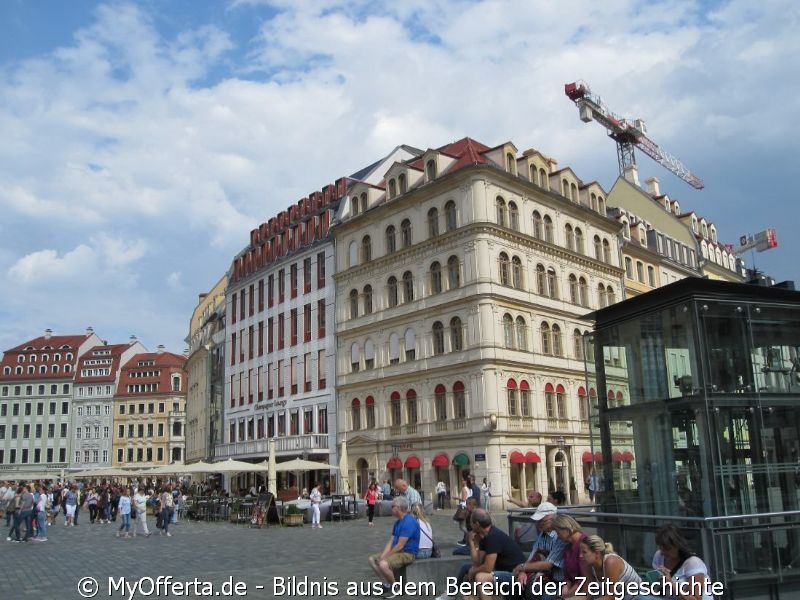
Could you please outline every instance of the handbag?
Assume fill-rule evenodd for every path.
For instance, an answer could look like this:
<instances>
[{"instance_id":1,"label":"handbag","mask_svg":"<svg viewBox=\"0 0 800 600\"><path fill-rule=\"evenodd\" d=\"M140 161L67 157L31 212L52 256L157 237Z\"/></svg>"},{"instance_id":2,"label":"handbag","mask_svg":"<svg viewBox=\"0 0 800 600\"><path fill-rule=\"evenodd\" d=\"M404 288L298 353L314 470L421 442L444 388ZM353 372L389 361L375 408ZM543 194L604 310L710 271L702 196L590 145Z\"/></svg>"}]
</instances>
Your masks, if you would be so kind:
<instances>
[{"instance_id":1,"label":"handbag","mask_svg":"<svg viewBox=\"0 0 800 600\"><path fill-rule=\"evenodd\" d=\"M426 531L420 529L421 533L425 535L428 539L432 541L431 554L431 558L441 558L441 552L438 546L434 540L428 535Z\"/></svg>"},{"instance_id":2,"label":"handbag","mask_svg":"<svg viewBox=\"0 0 800 600\"><path fill-rule=\"evenodd\" d=\"M465 520L466 516L466 510L463 506L459 506L456 511L452 519L455 521L461 521Z\"/></svg>"}]
</instances>

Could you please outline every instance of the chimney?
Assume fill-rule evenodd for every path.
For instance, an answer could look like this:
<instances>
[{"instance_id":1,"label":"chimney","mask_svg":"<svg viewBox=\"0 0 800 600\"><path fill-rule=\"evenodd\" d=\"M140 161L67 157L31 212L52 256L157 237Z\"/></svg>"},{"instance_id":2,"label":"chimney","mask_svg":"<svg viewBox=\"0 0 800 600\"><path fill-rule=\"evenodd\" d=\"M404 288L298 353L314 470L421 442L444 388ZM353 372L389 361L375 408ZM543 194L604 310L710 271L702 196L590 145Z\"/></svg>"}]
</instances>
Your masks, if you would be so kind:
<instances>
[{"instance_id":1,"label":"chimney","mask_svg":"<svg viewBox=\"0 0 800 600\"><path fill-rule=\"evenodd\" d=\"M636 165L627 165L624 169L624 178L639 188L640 185L638 177L638 171Z\"/></svg>"},{"instance_id":2,"label":"chimney","mask_svg":"<svg viewBox=\"0 0 800 600\"><path fill-rule=\"evenodd\" d=\"M48 329L45 330L44 334L44 338L49 340L52 336L52 330L48 328Z\"/></svg>"},{"instance_id":3,"label":"chimney","mask_svg":"<svg viewBox=\"0 0 800 600\"><path fill-rule=\"evenodd\" d=\"M650 177L645 181L647 188L648 193L654 197L660 196L660 192L659 179L656 177Z\"/></svg>"},{"instance_id":4,"label":"chimney","mask_svg":"<svg viewBox=\"0 0 800 600\"><path fill-rule=\"evenodd\" d=\"M205 299L207 297L208 293L199 293L199 301L201 301Z\"/></svg>"},{"instance_id":5,"label":"chimney","mask_svg":"<svg viewBox=\"0 0 800 600\"><path fill-rule=\"evenodd\" d=\"M131 345L135 344L138 340L136 336L135 335L131 335L129 338L129 345Z\"/></svg>"},{"instance_id":6,"label":"chimney","mask_svg":"<svg viewBox=\"0 0 800 600\"><path fill-rule=\"evenodd\" d=\"M165 349L165 346L160 344L160 345L157 346L157 353L160 354L164 353Z\"/></svg>"},{"instance_id":7,"label":"chimney","mask_svg":"<svg viewBox=\"0 0 800 600\"><path fill-rule=\"evenodd\" d=\"M91 336L94 332L93 328L90 326L89 325L86 329L86 335L87 337Z\"/></svg>"},{"instance_id":8,"label":"chimney","mask_svg":"<svg viewBox=\"0 0 800 600\"><path fill-rule=\"evenodd\" d=\"M549 168L549 173L553 173L558 169L556 169L558 164L556 160L552 158L548 157L547 160Z\"/></svg>"}]
</instances>

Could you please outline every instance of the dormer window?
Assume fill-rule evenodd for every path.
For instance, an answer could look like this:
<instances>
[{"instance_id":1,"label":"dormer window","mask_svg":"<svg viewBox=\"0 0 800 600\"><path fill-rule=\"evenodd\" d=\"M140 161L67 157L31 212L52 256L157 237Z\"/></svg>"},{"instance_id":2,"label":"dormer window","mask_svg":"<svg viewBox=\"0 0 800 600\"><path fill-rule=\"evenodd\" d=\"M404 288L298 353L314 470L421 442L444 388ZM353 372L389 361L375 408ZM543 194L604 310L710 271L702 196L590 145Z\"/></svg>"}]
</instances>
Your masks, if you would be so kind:
<instances>
[{"instance_id":1,"label":"dormer window","mask_svg":"<svg viewBox=\"0 0 800 600\"><path fill-rule=\"evenodd\" d=\"M359 204L358 199L357 197L353 197L350 202L351 206L351 215L357 215L359 211Z\"/></svg>"},{"instance_id":2,"label":"dormer window","mask_svg":"<svg viewBox=\"0 0 800 600\"><path fill-rule=\"evenodd\" d=\"M507 153L506 155L507 171L512 175L516 174L516 159L512 153Z\"/></svg>"},{"instance_id":3,"label":"dormer window","mask_svg":"<svg viewBox=\"0 0 800 600\"><path fill-rule=\"evenodd\" d=\"M710 238L713 243L717 243L717 238L716 229L714 225L710 225L709 230Z\"/></svg>"},{"instance_id":4,"label":"dormer window","mask_svg":"<svg viewBox=\"0 0 800 600\"><path fill-rule=\"evenodd\" d=\"M406 193L407 189L407 179L405 174L400 174L398 178L399 186L399 193L402 194Z\"/></svg>"},{"instance_id":5,"label":"dormer window","mask_svg":"<svg viewBox=\"0 0 800 600\"><path fill-rule=\"evenodd\" d=\"M368 202L367 200L367 196L366 192L365 192L360 195L361 211L362 213L367 211Z\"/></svg>"},{"instance_id":6,"label":"dormer window","mask_svg":"<svg viewBox=\"0 0 800 600\"><path fill-rule=\"evenodd\" d=\"M436 163L433 159L429 159L426 164L426 177L428 182L432 181L436 178L437 174L437 168Z\"/></svg>"},{"instance_id":7,"label":"dormer window","mask_svg":"<svg viewBox=\"0 0 800 600\"><path fill-rule=\"evenodd\" d=\"M675 215L679 215L681 212L679 203L677 201L673 203L673 211Z\"/></svg>"},{"instance_id":8,"label":"dormer window","mask_svg":"<svg viewBox=\"0 0 800 600\"><path fill-rule=\"evenodd\" d=\"M698 223L696 218L693 214L692 219L692 229L693 233L697 234L698 232Z\"/></svg>"},{"instance_id":9,"label":"dormer window","mask_svg":"<svg viewBox=\"0 0 800 600\"><path fill-rule=\"evenodd\" d=\"M391 179L389 182L388 191L389 198L391 199L395 197L397 192L396 183L395 179Z\"/></svg>"},{"instance_id":10,"label":"dormer window","mask_svg":"<svg viewBox=\"0 0 800 600\"><path fill-rule=\"evenodd\" d=\"M625 219L624 218L621 222L623 226L623 234L624 238L629 239L630 239L631 235L629 222Z\"/></svg>"}]
</instances>

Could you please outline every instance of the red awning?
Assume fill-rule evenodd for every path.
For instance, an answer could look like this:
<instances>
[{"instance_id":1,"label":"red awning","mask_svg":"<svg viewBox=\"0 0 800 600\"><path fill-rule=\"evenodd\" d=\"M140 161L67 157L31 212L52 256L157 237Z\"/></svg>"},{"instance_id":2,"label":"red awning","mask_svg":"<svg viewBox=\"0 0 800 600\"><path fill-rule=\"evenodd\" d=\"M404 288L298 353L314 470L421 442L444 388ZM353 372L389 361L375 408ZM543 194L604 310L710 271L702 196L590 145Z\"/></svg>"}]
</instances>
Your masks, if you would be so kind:
<instances>
[{"instance_id":1,"label":"red awning","mask_svg":"<svg viewBox=\"0 0 800 600\"><path fill-rule=\"evenodd\" d=\"M525 454L525 462L528 463L541 463L541 459L537 453L530 451Z\"/></svg>"},{"instance_id":2,"label":"red awning","mask_svg":"<svg viewBox=\"0 0 800 600\"><path fill-rule=\"evenodd\" d=\"M593 462L594 459L592 453L588 451L584 451L582 455L582 462L585 463L589 463Z\"/></svg>"},{"instance_id":3,"label":"red awning","mask_svg":"<svg viewBox=\"0 0 800 600\"><path fill-rule=\"evenodd\" d=\"M442 453L443 454L439 454L433 459L432 464L433 467L448 467L450 462L448 456Z\"/></svg>"},{"instance_id":4,"label":"red awning","mask_svg":"<svg viewBox=\"0 0 800 600\"><path fill-rule=\"evenodd\" d=\"M404 467L408 468L412 468L412 469L421 467L421 463L419 458L415 456L411 456L406 459Z\"/></svg>"},{"instance_id":5,"label":"red awning","mask_svg":"<svg viewBox=\"0 0 800 600\"><path fill-rule=\"evenodd\" d=\"M597 462L602 462L603 458L602 459L602 454L600 451L596 451L594 455L594 461Z\"/></svg>"},{"instance_id":6,"label":"red awning","mask_svg":"<svg viewBox=\"0 0 800 600\"><path fill-rule=\"evenodd\" d=\"M632 452L628 451L626 451L622 453L622 461L628 462L632 462L634 460L634 456Z\"/></svg>"},{"instance_id":7,"label":"red awning","mask_svg":"<svg viewBox=\"0 0 800 600\"><path fill-rule=\"evenodd\" d=\"M391 457L387 463L387 469L400 469L404 466L403 465L402 461L397 457Z\"/></svg>"},{"instance_id":8,"label":"red awning","mask_svg":"<svg viewBox=\"0 0 800 600\"><path fill-rule=\"evenodd\" d=\"M612 454L612 461L616 463L618 463L622 461L622 455L623 454L618 451L614 451Z\"/></svg>"},{"instance_id":9,"label":"red awning","mask_svg":"<svg viewBox=\"0 0 800 600\"><path fill-rule=\"evenodd\" d=\"M510 455L509 459L512 464L520 464L525 462L525 457L522 453L518 451L513 451Z\"/></svg>"}]
</instances>

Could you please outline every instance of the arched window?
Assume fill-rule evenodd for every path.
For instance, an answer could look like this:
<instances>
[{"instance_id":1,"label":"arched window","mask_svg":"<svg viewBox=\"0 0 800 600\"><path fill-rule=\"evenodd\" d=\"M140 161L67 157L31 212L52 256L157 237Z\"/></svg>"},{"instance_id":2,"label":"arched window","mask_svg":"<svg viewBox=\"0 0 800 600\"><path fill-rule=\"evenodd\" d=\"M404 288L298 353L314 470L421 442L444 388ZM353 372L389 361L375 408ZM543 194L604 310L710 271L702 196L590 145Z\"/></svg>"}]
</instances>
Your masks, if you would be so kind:
<instances>
[{"instance_id":1,"label":"arched window","mask_svg":"<svg viewBox=\"0 0 800 600\"><path fill-rule=\"evenodd\" d=\"M577 277L573 274L569 274L568 281L570 301L574 304L579 304L579 299L578 282Z\"/></svg>"},{"instance_id":2,"label":"arched window","mask_svg":"<svg viewBox=\"0 0 800 600\"><path fill-rule=\"evenodd\" d=\"M521 260L517 255L512 258L511 272L512 276L512 286L517 289L522 289L522 267Z\"/></svg>"},{"instance_id":3,"label":"arched window","mask_svg":"<svg viewBox=\"0 0 800 600\"><path fill-rule=\"evenodd\" d=\"M364 314L371 314L373 311L373 293L371 285L366 285L363 290Z\"/></svg>"},{"instance_id":4,"label":"arched window","mask_svg":"<svg viewBox=\"0 0 800 600\"><path fill-rule=\"evenodd\" d=\"M444 385L440 384L435 387L434 394L434 399L435 403L434 407L435 411L435 417L436 421L447 421L447 415L446 389Z\"/></svg>"},{"instance_id":5,"label":"arched window","mask_svg":"<svg viewBox=\"0 0 800 600\"><path fill-rule=\"evenodd\" d=\"M611 257L611 249L609 241L607 239L603 239L602 246L603 244L603 261L609 264L613 263L612 262Z\"/></svg>"},{"instance_id":6,"label":"arched window","mask_svg":"<svg viewBox=\"0 0 800 600\"><path fill-rule=\"evenodd\" d=\"M602 308L607 306L606 301L606 296L605 287L603 283L598 283L598 299L599 307Z\"/></svg>"},{"instance_id":7,"label":"arched window","mask_svg":"<svg viewBox=\"0 0 800 600\"><path fill-rule=\"evenodd\" d=\"M567 419L566 397L565 388L560 383L556 388L556 395L557 415L559 419Z\"/></svg>"},{"instance_id":8,"label":"arched window","mask_svg":"<svg viewBox=\"0 0 800 600\"><path fill-rule=\"evenodd\" d=\"M581 276L578 281L579 295L579 302L581 306L585 307L589 307L589 294L587 280Z\"/></svg>"},{"instance_id":9,"label":"arched window","mask_svg":"<svg viewBox=\"0 0 800 600\"><path fill-rule=\"evenodd\" d=\"M389 225L386 229L385 235L386 249L386 253L389 254L396 252L396 231L394 225Z\"/></svg>"},{"instance_id":10,"label":"arched window","mask_svg":"<svg viewBox=\"0 0 800 600\"><path fill-rule=\"evenodd\" d=\"M410 271L406 271L403 275L403 282L404 302L407 303L414 301L413 276Z\"/></svg>"},{"instance_id":11,"label":"arched window","mask_svg":"<svg viewBox=\"0 0 800 600\"><path fill-rule=\"evenodd\" d=\"M638 281L644 283L644 265L641 261L637 261L636 264L637 277Z\"/></svg>"},{"instance_id":12,"label":"arched window","mask_svg":"<svg viewBox=\"0 0 800 600\"><path fill-rule=\"evenodd\" d=\"M543 223L541 215L538 211L533 211L533 237L537 239L544 239L543 228Z\"/></svg>"},{"instance_id":13,"label":"arched window","mask_svg":"<svg viewBox=\"0 0 800 600\"><path fill-rule=\"evenodd\" d=\"M605 206L605 202L602 196L598 196L597 198L598 204L598 209L597 209L600 214L605 215L606 213Z\"/></svg>"},{"instance_id":14,"label":"arched window","mask_svg":"<svg viewBox=\"0 0 800 600\"><path fill-rule=\"evenodd\" d=\"M504 341L505 347L513 349L515 345L514 324L512 316L507 313L503 317L503 321Z\"/></svg>"},{"instance_id":15,"label":"arched window","mask_svg":"<svg viewBox=\"0 0 800 600\"><path fill-rule=\"evenodd\" d=\"M390 399L390 417L391 425L396 427L400 426L402 422L400 400L400 394L396 391L391 394Z\"/></svg>"},{"instance_id":16,"label":"arched window","mask_svg":"<svg viewBox=\"0 0 800 600\"><path fill-rule=\"evenodd\" d=\"M358 265L358 247L356 242L352 241L348 247L348 267L354 267Z\"/></svg>"},{"instance_id":17,"label":"arched window","mask_svg":"<svg viewBox=\"0 0 800 600\"><path fill-rule=\"evenodd\" d=\"M597 211L597 198L596 194L592 192L590 195L590 208L595 211Z\"/></svg>"},{"instance_id":18,"label":"arched window","mask_svg":"<svg viewBox=\"0 0 800 600\"><path fill-rule=\"evenodd\" d=\"M581 254L585 254L584 239L583 233L580 228L576 227L574 231L575 243L575 251Z\"/></svg>"},{"instance_id":19,"label":"arched window","mask_svg":"<svg viewBox=\"0 0 800 600\"><path fill-rule=\"evenodd\" d=\"M515 202L510 201L508 205L509 220L509 224L510 228L516 231L519 231L519 211L517 206Z\"/></svg>"},{"instance_id":20,"label":"arched window","mask_svg":"<svg viewBox=\"0 0 800 600\"><path fill-rule=\"evenodd\" d=\"M444 328L442 322L436 321L433 325L432 329L433 351L433 355L440 355L444 353Z\"/></svg>"},{"instance_id":21,"label":"arched window","mask_svg":"<svg viewBox=\"0 0 800 600\"><path fill-rule=\"evenodd\" d=\"M407 179L405 174L400 174L398 177L399 190L400 194L402 194L406 193L407 189Z\"/></svg>"},{"instance_id":22,"label":"arched window","mask_svg":"<svg viewBox=\"0 0 800 600\"><path fill-rule=\"evenodd\" d=\"M437 174L437 168L436 163L433 159L429 159L426 164L426 175L428 182L432 181L436 178Z\"/></svg>"},{"instance_id":23,"label":"arched window","mask_svg":"<svg viewBox=\"0 0 800 600\"><path fill-rule=\"evenodd\" d=\"M456 206L454 201L450 200L445 205L446 231L450 232L455 230L457 226L456 217Z\"/></svg>"},{"instance_id":24,"label":"arched window","mask_svg":"<svg viewBox=\"0 0 800 600\"><path fill-rule=\"evenodd\" d=\"M549 324L547 322L543 322L540 327L542 348L542 353L548 355L552 354L552 347L551 332Z\"/></svg>"},{"instance_id":25,"label":"arched window","mask_svg":"<svg viewBox=\"0 0 800 600\"><path fill-rule=\"evenodd\" d=\"M362 261L365 262L371 261L372 257L371 250L372 250L371 245L371 236L367 235L362 238Z\"/></svg>"},{"instance_id":26,"label":"arched window","mask_svg":"<svg viewBox=\"0 0 800 600\"><path fill-rule=\"evenodd\" d=\"M557 324L553 324L551 330L553 351L553 355L558 356L563 356L563 348L562 337L560 328Z\"/></svg>"},{"instance_id":27,"label":"arched window","mask_svg":"<svg viewBox=\"0 0 800 600\"><path fill-rule=\"evenodd\" d=\"M460 279L459 262L458 257L454 255L448 259L448 289L456 289L460 287Z\"/></svg>"},{"instance_id":28,"label":"arched window","mask_svg":"<svg viewBox=\"0 0 800 600\"><path fill-rule=\"evenodd\" d=\"M556 272L554 268L549 268L547 272L547 277L548 295L550 298L557 299L559 298L557 283L557 279Z\"/></svg>"},{"instance_id":29,"label":"arched window","mask_svg":"<svg viewBox=\"0 0 800 600\"><path fill-rule=\"evenodd\" d=\"M451 351L456 352L461 351L463 347L462 320L458 317L453 317L450 322L450 337Z\"/></svg>"},{"instance_id":30,"label":"arched window","mask_svg":"<svg viewBox=\"0 0 800 600\"><path fill-rule=\"evenodd\" d=\"M388 279L387 286L387 303L389 307L396 307L398 304L398 297L397 280L393 275Z\"/></svg>"},{"instance_id":31,"label":"arched window","mask_svg":"<svg viewBox=\"0 0 800 600\"><path fill-rule=\"evenodd\" d=\"M352 289L349 294L349 298L350 318L354 319L358 317L358 293L356 289Z\"/></svg>"},{"instance_id":32,"label":"arched window","mask_svg":"<svg viewBox=\"0 0 800 600\"><path fill-rule=\"evenodd\" d=\"M516 381L513 379L509 379L506 386L507 392L507 399L508 415L513 417L518 415L518 408L517 385Z\"/></svg>"},{"instance_id":33,"label":"arched window","mask_svg":"<svg viewBox=\"0 0 800 600\"><path fill-rule=\"evenodd\" d=\"M584 353L583 338L580 330L576 328L573 332L573 354L576 360L584 360Z\"/></svg>"},{"instance_id":34,"label":"arched window","mask_svg":"<svg viewBox=\"0 0 800 600\"><path fill-rule=\"evenodd\" d=\"M389 337L389 346L388 350L390 364L395 364L399 363L400 359L400 353L399 338L398 333L392 332Z\"/></svg>"},{"instance_id":35,"label":"arched window","mask_svg":"<svg viewBox=\"0 0 800 600\"><path fill-rule=\"evenodd\" d=\"M366 212L368 206L367 195L365 191L364 193L362 193L360 197L361 205L361 212Z\"/></svg>"},{"instance_id":36,"label":"arched window","mask_svg":"<svg viewBox=\"0 0 800 600\"><path fill-rule=\"evenodd\" d=\"M546 295L547 286L546 279L546 274L545 267L541 264L537 264L536 269L536 275L537 293L542 296Z\"/></svg>"},{"instance_id":37,"label":"arched window","mask_svg":"<svg viewBox=\"0 0 800 600\"><path fill-rule=\"evenodd\" d=\"M365 343L364 356L365 370L372 370L375 366L375 349L374 344L371 339L367 339Z\"/></svg>"},{"instance_id":38,"label":"arched window","mask_svg":"<svg viewBox=\"0 0 800 600\"><path fill-rule=\"evenodd\" d=\"M593 239L595 258L600 261L604 260L603 259L603 255L602 244L601 240L599 236L595 235Z\"/></svg>"},{"instance_id":39,"label":"arched window","mask_svg":"<svg viewBox=\"0 0 800 600\"><path fill-rule=\"evenodd\" d=\"M505 201L502 197L498 196L496 199L496 216L497 224L502 227L507 227L507 222L506 205Z\"/></svg>"},{"instance_id":40,"label":"arched window","mask_svg":"<svg viewBox=\"0 0 800 600\"><path fill-rule=\"evenodd\" d=\"M389 182L388 192L389 198L390 199L394 198L397 194L396 189L396 183L395 179L391 179Z\"/></svg>"},{"instance_id":41,"label":"arched window","mask_svg":"<svg viewBox=\"0 0 800 600\"><path fill-rule=\"evenodd\" d=\"M527 343L527 326L525 320L521 315L516 318L516 325L517 347L520 350L527 351L528 348Z\"/></svg>"},{"instance_id":42,"label":"arched window","mask_svg":"<svg viewBox=\"0 0 800 600\"><path fill-rule=\"evenodd\" d=\"M433 238L438 236L439 234L438 209L434 207L429 210L427 216L428 225L429 233L429 237Z\"/></svg>"},{"instance_id":43,"label":"arched window","mask_svg":"<svg viewBox=\"0 0 800 600\"><path fill-rule=\"evenodd\" d=\"M554 243L554 239L553 224L552 220L549 215L545 215L543 219L544 229L544 240L549 243Z\"/></svg>"},{"instance_id":44,"label":"arched window","mask_svg":"<svg viewBox=\"0 0 800 600\"><path fill-rule=\"evenodd\" d=\"M626 256L624 259L626 277L629 279L633 279L633 266L631 258L630 258Z\"/></svg>"},{"instance_id":45,"label":"arched window","mask_svg":"<svg viewBox=\"0 0 800 600\"><path fill-rule=\"evenodd\" d=\"M520 382L520 412L521 416L526 417L531 416L530 395L530 387L527 381L524 380Z\"/></svg>"},{"instance_id":46,"label":"arched window","mask_svg":"<svg viewBox=\"0 0 800 600\"><path fill-rule=\"evenodd\" d=\"M507 286L510 284L510 272L509 257L505 252L501 252L499 256L499 266L500 284Z\"/></svg>"},{"instance_id":47,"label":"arched window","mask_svg":"<svg viewBox=\"0 0 800 600\"><path fill-rule=\"evenodd\" d=\"M366 409L366 425L368 429L374 429L376 425L375 412L375 401L373 396L367 396L365 401Z\"/></svg>"},{"instance_id":48,"label":"arched window","mask_svg":"<svg viewBox=\"0 0 800 600\"><path fill-rule=\"evenodd\" d=\"M574 202L578 202L578 189L576 184L571 182L570 187L570 196L572 201Z\"/></svg>"},{"instance_id":49,"label":"arched window","mask_svg":"<svg viewBox=\"0 0 800 600\"><path fill-rule=\"evenodd\" d=\"M507 167L507 171L511 174L516 174L516 161L514 155L510 153L507 153L506 156Z\"/></svg>"},{"instance_id":50,"label":"arched window","mask_svg":"<svg viewBox=\"0 0 800 600\"><path fill-rule=\"evenodd\" d=\"M546 171L543 167L539 170L540 180L540 186L546 190L549 190L549 179Z\"/></svg>"},{"instance_id":51,"label":"arched window","mask_svg":"<svg viewBox=\"0 0 800 600\"><path fill-rule=\"evenodd\" d=\"M566 246L568 250L575 251L575 242L574 231L571 224L565 224L565 236Z\"/></svg>"},{"instance_id":52,"label":"arched window","mask_svg":"<svg viewBox=\"0 0 800 600\"><path fill-rule=\"evenodd\" d=\"M405 350L405 357L406 361L416 360L416 338L415 333L413 329L410 328L406 330L404 338Z\"/></svg>"},{"instance_id":53,"label":"arched window","mask_svg":"<svg viewBox=\"0 0 800 600\"><path fill-rule=\"evenodd\" d=\"M607 303L608 307L616 302L614 289L609 285L606 289Z\"/></svg>"},{"instance_id":54,"label":"arched window","mask_svg":"<svg viewBox=\"0 0 800 600\"><path fill-rule=\"evenodd\" d=\"M413 389L406 392L406 396L407 414L408 424L414 424L418 423L418 408L417 397L416 393Z\"/></svg>"},{"instance_id":55,"label":"arched window","mask_svg":"<svg viewBox=\"0 0 800 600\"><path fill-rule=\"evenodd\" d=\"M354 342L351 346L351 355L350 359L351 365L351 372L358 372L360 369L360 348L359 344Z\"/></svg>"},{"instance_id":56,"label":"arched window","mask_svg":"<svg viewBox=\"0 0 800 600\"><path fill-rule=\"evenodd\" d=\"M435 261L430 268L430 291L432 295L438 294L442 292L442 287L441 266L439 262Z\"/></svg>"},{"instance_id":57,"label":"arched window","mask_svg":"<svg viewBox=\"0 0 800 600\"><path fill-rule=\"evenodd\" d=\"M569 198L570 196L570 188L569 183L566 179L562 179L562 194L565 198Z\"/></svg>"},{"instance_id":58,"label":"arched window","mask_svg":"<svg viewBox=\"0 0 800 600\"><path fill-rule=\"evenodd\" d=\"M454 419L462 419L466 418L466 410L465 387L463 383L458 381L453 384Z\"/></svg>"},{"instance_id":59,"label":"arched window","mask_svg":"<svg viewBox=\"0 0 800 600\"><path fill-rule=\"evenodd\" d=\"M406 219L401 222L401 227L402 247L407 248L411 246L412 242L412 234L411 223L409 219Z\"/></svg>"},{"instance_id":60,"label":"arched window","mask_svg":"<svg viewBox=\"0 0 800 600\"><path fill-rule=\"evenodd\" d=\"M585 388L581 386L578 390L579 412L579 418L584 421L588 418L588 399Z\"/></svg>"},{"instance_id":61,"label":"arched window","mask_svg":"<svg viewBox=\"0 0 800 600\"><path fill-rule=\"evenodd\" d=\"M648 282L651 287L656 287L655 270L653 266L649 265L647 268L648 274Z\"/></svg>"},{"instance_id":62,"label":"arched window","mask_svg":"<svg viewBox=\"0 0 800 600\"><path fill-rule=\"evenodd\" d=\"M361 430L360 409L360 403L359 399L355 398L351 401L351 421L353 430Z\"/></svg>"},{"instance_id":63,"label":"arched window","mask_svg":"<svg viewBox=\"0 0 800 600\"><path fill-rule=\"evenodd\" d=\"M551 383L547 383L544 390L545 392L545 400L547 416L548 419L556 419L555 390Z\"/></svg>"},{"instance_id":64,"label":"arched window","mask_svg":"<svg viewBox=\"0 0 800 600\"><path fill-rule=\"evenodd\" d=\"M358 197L352 197L350 203L351 215L357 215L359 211L359 204Z\"/></svg>"}]
</instances>

